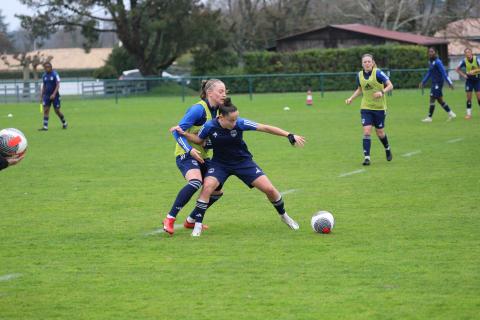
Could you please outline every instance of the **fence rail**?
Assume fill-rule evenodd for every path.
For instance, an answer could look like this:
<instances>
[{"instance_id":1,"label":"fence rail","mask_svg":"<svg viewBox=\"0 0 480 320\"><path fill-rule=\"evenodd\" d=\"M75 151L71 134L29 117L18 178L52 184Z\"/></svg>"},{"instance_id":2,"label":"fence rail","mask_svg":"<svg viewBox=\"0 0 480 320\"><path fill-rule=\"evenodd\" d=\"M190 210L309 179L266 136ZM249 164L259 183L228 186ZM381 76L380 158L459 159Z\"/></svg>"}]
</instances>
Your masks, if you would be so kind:
<instances>
[{"instance_id":1,"label":"fence rail","mask_svg":"<svg viewBox=\"0 0 480 320\"><path fill-rule=\"evenodd\" d=\"M116 101L121 98L137 95L163 96L167 95L181 97L183 102L186 96L199 91L202 79L217 78L223 80L231 93L248 93L252 100L255 93L307 91L309 88L313 91L320 92L322 96L328 91L351 90L356 89L356 78L357 72L323 73L264 74L204 76L196 76L180 78L155 78L151 77L129 80L110 79L100 80L85 78L62 79L60 92L63 97L67 96L83 98L110 98L114 97ZM7 103L39 101L41 83L37 81L25 81L14 80L10 81L0 81L0 102ZM395 88L412 88L416 87L428 69L383 69L391 79L394 84Z\"/></svg>"}]
</instances>

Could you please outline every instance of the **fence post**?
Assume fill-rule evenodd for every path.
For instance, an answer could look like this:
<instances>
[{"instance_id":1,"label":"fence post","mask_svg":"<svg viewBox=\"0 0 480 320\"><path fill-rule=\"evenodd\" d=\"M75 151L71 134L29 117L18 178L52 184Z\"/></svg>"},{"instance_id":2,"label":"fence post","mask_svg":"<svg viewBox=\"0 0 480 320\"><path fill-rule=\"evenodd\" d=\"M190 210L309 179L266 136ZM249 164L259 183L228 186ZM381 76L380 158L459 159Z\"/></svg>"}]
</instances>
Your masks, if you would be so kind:
<instances>
[{"instance_id":1,"label":"fence post","mask_svg":"<svg viewBox=\"0 0 480 320\"><path fill-rule=\"evenodd\" d=\"M185 81L182 77L182 82L181 80L182 86L182 102L185 102Z\"/></svg>"},{"instance_id":2,"label":"fence post","mask_svg":"<svg viewBox=\"0 0 480 320\"><path fill-rule=\"evenodd\" d=\"M6 104L7 102L7 87L5 84L4 89L4 98Z\"/></svg>"},{"instance_id":3,"label":"fence post","mask_svg":"<svg viewBox=\"0 0 480 320\"><path fill-rule=\"evenodd\" d=\"M19 87L20 86L16 85L16 92L17 104L20 100L19 93Z\"/></svg>"},{"instance_id":4,"label":"fence post","mask_svg":"<svg viewBox=\"0 0 480 320\"><path fill-rule=\"evenodd\" d=\"M115 84L114 88L115 92L115 104L118 104L118 80L115 80Z\"/></svg>"},{"instance_id":5,"label":"fence post","mask_svg":"<svg viewBox=\"0 0 480 320\"><path fill-rule=\"evenodd\" d=\"M249 90L248 88L249 92L249 96L251 102L253 99L253 80L250 76L248 79Z\"/></svg>"},{"instance_id":6,"label":"fence post","mask_svg":"<svg viewBox=\"0 0 480 320\"><path fill-rule=\"evenodd\" d=\"M322 73L320 76L320 86L321 96L323 99L324 95L324 77Z\"/></svg>"}]
</instances>

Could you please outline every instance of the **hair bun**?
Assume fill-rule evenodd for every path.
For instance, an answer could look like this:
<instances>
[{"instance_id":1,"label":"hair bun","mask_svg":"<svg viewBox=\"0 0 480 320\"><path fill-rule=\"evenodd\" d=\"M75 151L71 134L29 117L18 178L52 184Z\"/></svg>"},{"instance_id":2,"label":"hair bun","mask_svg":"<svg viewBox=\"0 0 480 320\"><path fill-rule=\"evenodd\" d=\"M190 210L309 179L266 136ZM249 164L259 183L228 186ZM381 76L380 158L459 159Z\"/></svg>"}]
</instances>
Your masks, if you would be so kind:
<instances>
[{"instance_id":1,"label":"hair bun","mask_svg":"<svg viewBox=\"0 0 480 320\"><path fill-rule=\"evenodd\" d=\"M224 101L224 106L231 106L232 104L231 98L230 97L226 97Z\"/></svg>"}]
</instances>

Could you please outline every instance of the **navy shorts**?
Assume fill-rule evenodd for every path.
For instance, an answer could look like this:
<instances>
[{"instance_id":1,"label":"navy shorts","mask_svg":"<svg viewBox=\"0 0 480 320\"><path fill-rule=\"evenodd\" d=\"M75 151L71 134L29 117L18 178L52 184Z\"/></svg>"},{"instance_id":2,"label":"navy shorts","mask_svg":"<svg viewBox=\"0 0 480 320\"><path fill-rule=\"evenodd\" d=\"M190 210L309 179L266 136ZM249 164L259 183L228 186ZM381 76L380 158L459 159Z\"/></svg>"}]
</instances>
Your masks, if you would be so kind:
<instances>
[{"instance_id":1,"label":"navy shorts","mask_svg":"<svg viewBox=\"0 0 480 320\"><path fill-rule=\"evenodd\" d=\"M252 160L245 160L238 164L234 165L228 165L212 160L209 164L208 170L204 177L210 176L214 177L219 181L221 185L232 175L236 176L249 187L253 189L252 183L259 177L265 175L262 169Z\"/></svg>"},{"instance_id":2,"label":"navy shorts","mask_svg":"<svg viewBox=\"0 0 480 320\"><path fill-rule=\"evenodd\" d=\"M377 110L361 109L361 116L362 126L373 126L378 129L381 129L385 127L386 110Z\"/></svg>"},{"instance_id":3,"label":"navy shorts","mask_svg":"<svg viewBox=\"0 0 480 320\"><path fill-rule=\"evenodd\" d=\"M443 84L437 84L433 83L431 87L430 96L434 98L438 98L443 97L443 91L442 93Z\"/></svg>"},{"instance_id":4,"label":"navy shorts","mask_svg":"<svg viewBox=\"0 0 480 320\"><path fill-rule=\"evenodd\" d=\"M476 92L480 92L480 78L477 78L471 79L470 78L466 80L465 85L465 90L466 92L470 92L474 91Z\"/></svg>"},{"instance_id":5,"label":"navy shorts","mask_svg":"<svg viewBox=\"0 0 480 320\"><path fill-rule=\"evenodd\" d=\"M60 96L57 94L53 101L51 100L50 99L50 95L44 95L42 101L43 99L43 106L46 107L50 107L52 104L53 102L53 107L57 109L59 109L61 105L60 104Z\"/></svg>"},{"instance_id":6,"label":"navy shorts","mask_svg":"<svg viewBox=\"0 0 480 320\"><path fill-rule=\"evenodd\" d=\"M209 159L205 159L205 163L202 164L200 163L192 157L188 152L184 154L176 157L176 163L178 168L181 172L184 178L188 170L194 169L198 169L201 171L202 177L204 177L208 167L211 160Z\"/></svg>"}]
</instances>

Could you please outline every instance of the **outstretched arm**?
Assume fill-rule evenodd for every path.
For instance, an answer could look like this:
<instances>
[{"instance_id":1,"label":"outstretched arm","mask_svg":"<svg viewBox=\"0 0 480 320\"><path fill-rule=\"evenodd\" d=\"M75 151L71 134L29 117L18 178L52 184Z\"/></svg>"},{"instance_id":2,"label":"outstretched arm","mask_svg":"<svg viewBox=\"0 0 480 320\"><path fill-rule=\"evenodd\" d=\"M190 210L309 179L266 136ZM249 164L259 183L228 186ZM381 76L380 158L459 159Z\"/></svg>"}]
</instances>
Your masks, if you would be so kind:
<instances>
[{"instance_id":1,"label":"outstretched arm","mask_svg":"<svg viewBox=\"0 0 480 320\"><path fill-rule=\"evenodd\" d=\"M183 131L181 127L180 126L176 126L169 129L170 132L175 132L180 135L185 137L187 140L196 144L202 145L204 143L205 139L200 138L197 134L194 134L189 132Z\"/></svg>"},{"instance_id":2,"label":"outstretched arm","mask_svg":"<svg viewBox=\"0 0 480 320\"><path fill-rule=\"evenodd\" d=\"M259 123L257 123L257 125L256 130L259 131L269 133L275 135L286 137L287 137L292 145L296 145L300 147L303 147L306 141L304 137L290 133L282 129L277 127Z\"/></svg>"}]
</instances>

